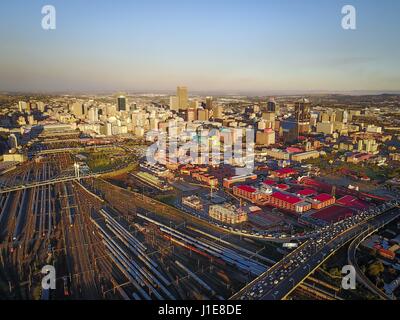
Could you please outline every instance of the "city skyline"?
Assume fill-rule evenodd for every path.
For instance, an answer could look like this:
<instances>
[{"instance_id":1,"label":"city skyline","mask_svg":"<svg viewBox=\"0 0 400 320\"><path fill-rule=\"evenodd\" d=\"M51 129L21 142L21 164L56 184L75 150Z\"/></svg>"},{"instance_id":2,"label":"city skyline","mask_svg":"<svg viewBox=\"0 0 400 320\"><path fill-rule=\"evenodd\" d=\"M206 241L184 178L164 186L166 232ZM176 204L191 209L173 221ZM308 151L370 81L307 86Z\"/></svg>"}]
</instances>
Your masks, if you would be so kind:
<instances>
[{"instance_id":1,"label":"city skyline","mask_svg":"<svg viewBox=\"0 0 400 320\"><path fill-rule=\"evenodd\" d=\"M397 1L352 1L357 11L357 30L343 30L341 26L341 9L346 1L305 1L298 3L287 1L254 1L249 2L227 1L194 3L177 1L144 3L107 2L99 1L93 4L76 1L52 1L57 13L57 30L45 31L41 27L43 1L33 1L27 4L21 0L2 4L0 41L4 44L0 66L0 90L7 92L97 92L122 90L140 92L151 91L174 92L176 84L186 85L192 92L207 92L264 94L316 92L400 92L400 83L398 58L400 51L400 45L395 41L399 23L395 18L400 5Z\"/></svg>"}]
</instances>

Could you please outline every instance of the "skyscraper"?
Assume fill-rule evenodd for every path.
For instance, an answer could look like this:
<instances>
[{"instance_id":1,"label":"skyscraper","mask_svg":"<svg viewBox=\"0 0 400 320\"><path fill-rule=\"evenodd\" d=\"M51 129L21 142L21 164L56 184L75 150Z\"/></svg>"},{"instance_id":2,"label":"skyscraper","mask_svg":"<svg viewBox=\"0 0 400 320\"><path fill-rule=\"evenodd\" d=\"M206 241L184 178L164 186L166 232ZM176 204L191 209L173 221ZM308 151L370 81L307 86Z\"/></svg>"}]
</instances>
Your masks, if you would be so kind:
<instances>
[{"instance_id":1,"label":"skyscraper","mask_svg":"<svg viewBox=\"0 0 400 320\"><path fill-rule=\"evenodd\" d=\"M208 121L209 119L209 113L208 109L198 109L197 112L197 119L200 121Z\"/></svg>"},{"instance_id":2,"label":"skyscraper","mask_svg":"<svg viewBox=\"0 0 400 320\"><path fill-rule=\"evenodd\" d=\"M127 104L126 97L124 96L119 96L117 99L117 111L127 111Z\"/></svg>"},{"instance_id":3,"label":"skyscraper","mask_svg":"<svg viewBox=\"0 0 400 320\"><path fill-rule=\"evenodd\" d=\"M179 102L178 97L174 96L171 96L170 99L170 110L173 111L179 111Z\"/></svg>"},{"instance_id":4,"label":"skyscraper","mask_svg":"<svg viewBox=\"0 0 400 320\"><path fill-rule=\"evenodd\" d=\"M297 123L298 129L298 133L300 134L304 133L308 133L310 129L310 119L311 115L310 111L311 109L311 105L308 99L302 98L295 103L295 118Z\"/></svg>"},{"instance_id":5,"label":"skyscraper","mask_svg":"<svg viewBox=\"0 0 400 320\"><path fill-rule=\"evenodd\" d=\"M83 104L80 102L74 102L70 107L70 111L73 115L77 117L81 117L84 113Z\"/></svg>"},{"instance_id":6,"label":"skyscraper","mask_svg":"<svg viewBox=\"0 0 400 320\"><path fill-rule=\"evenodd\" d=\"M276 103L274 98L270 98L267 104L267 112L276 112Z\"/></svg>"},{"instance_id":7,"label":"skyscraper","mask_svg":"<svg viewBox=\"0 0 400 320\"><path fill-rule=\"evenodd\" d=\"M213 108L213 97L206 97L206 108L211 111Z\"/></svg>"},{"instance_id":8,"label":"skyscraper","mask_svg":"<svg viewBox=\"0 0 400 320\"><path fill-rule=\"evenodd\" d=\"M188 108L190 109L187 109L186 114L186 120L187 122L191 122L196 120L196 109L192 108Z\"/></svg>"},{"instance_id":9,"label":"skyscraper","mask_svg":"<svg viewBox=\"0 0 400 320\"><path fill-rule=\"evenodd\" d=\"M177 87L177 95L179 107L180 110L187 110L188 106L188 94L187 87Z\"/></svg>"},{"instance_id":10,"label":"skyscraper","mask_svg":"<svg viewBox=\"0 0 400 320\"><path fill-rule=\"evenodd\" d=\"M220 105L218 105L213 107L213 118L216 119L223 119L224 116L223 111L223 107Z\"/></svg>"}]
</instances>

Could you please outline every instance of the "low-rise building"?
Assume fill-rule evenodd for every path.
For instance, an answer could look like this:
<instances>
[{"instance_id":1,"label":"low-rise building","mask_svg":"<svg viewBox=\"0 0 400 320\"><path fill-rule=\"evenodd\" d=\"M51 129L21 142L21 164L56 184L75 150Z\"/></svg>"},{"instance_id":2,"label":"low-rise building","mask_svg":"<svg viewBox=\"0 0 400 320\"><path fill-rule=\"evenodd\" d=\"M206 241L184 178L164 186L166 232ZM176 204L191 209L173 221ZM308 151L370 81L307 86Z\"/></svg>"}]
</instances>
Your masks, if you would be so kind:
<instances>
[{"instance_id":1,"label":"low-rise building","mask_svg":"<svg viewBox=\"0 0 400 320\"><path fill-rule=\"evenodd\" d=\"M296 196L287 193L275 192L269 197L269 204L272 206L280 208L286 210L298 213L302 213L307 211L311 209L311 204Z\"/></svg>"},{"instance_id":2,"label":"low-rise building","mask_svg":"<svg viewBox=\"0 0 400 320\"><path fill-rule=\"evenodd\" d=\"M203 205L199 197L195 195L191 195L193 196L183 197L182 200L182 204L186 206L195 210L199 211L203 210Z\"/></svg>"},{"instance_id":3,"label":"low-rise building","mask_svg":"<svg viewBox=\"0 0 400 320\"><path fill-rule=\"evenodd\" d=\"M314 209L319 210L326 207L334 204L336 200L335 199L334 197L328 194L323 193L316 196L311 199L312 207Z\"/></svg>"},{"instance_id":4,"label":"low-rise building","mask_svg":"<svg viewBox=\"0 0 400 320\"><path fill-rule=\"evenodd\" d=\"M308 159L313 159L318 158L320 157L320 153L318 151L314 150L306 152L300 153L299 153L291 155L291 160L294 161L301 162Z\"/></svg>"},{"instance_id":5,"label":"low-rise building","mask_svg":"<svg viewBox=\"0 0 400 320\"><path fill-rule=\"evenodd\" d=\"M224 204L222 205L211 205L209 208L209 215L211 218L227 224L233 225L245 222L249 219L247 213L231 204Z\"/></svg>"}]
</instances>

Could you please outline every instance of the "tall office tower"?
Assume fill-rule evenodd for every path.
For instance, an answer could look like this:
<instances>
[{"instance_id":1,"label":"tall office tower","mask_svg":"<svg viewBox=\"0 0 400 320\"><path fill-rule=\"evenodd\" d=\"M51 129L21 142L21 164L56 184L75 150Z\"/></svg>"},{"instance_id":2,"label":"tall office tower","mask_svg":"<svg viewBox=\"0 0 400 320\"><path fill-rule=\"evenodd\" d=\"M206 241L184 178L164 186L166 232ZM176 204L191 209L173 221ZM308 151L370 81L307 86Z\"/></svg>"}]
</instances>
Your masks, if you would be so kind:
<instances>
[{"instance_id":1,"label":"tall office tower","mask_svg":"<svg viewBox=\"0 0 400 320\"><path fill-rule=\"evenodd\" d=\"M192 122L196 120L196 109L192 108L190 108L186 110L186 121L188 122Z\"/></svg>"},{"instance_id":2,"label":"tall office tower","mask_svg":"<svg viewBox=\"0 0 400 320\"><path fill-rule=\"evenodd\" d=\"M336 120L336 113L334 112L325 111L320 114L320 122L335 122Z\"/></svg>"},{"instance_id":3,"label":"tall office tower","mask_svg":"<svg viewBox=\"0 0 400 320\"><path fill-rule=\"evenodd\" d=\"M265 130L267 128L266 125L266 121L263 119L261 119L257 124L257 129L260 130Z\"/></svg>"},{"instance_id":4,"label":"tall office tower","mask_svg":"<svg viewBox=\"0 0 400 320\"><path fill-rule=\"evenodd\" d=\"M198 100L194 100L190 102L190 104L189 108L197 109L200 108L201 105L199 101Z\"/></svg>"},{"instance_id":5,"label":"tall office tower","mask_svg":"<svg viewBox=\"0 0 400 320\"><path fill-rule=\"evenodd\" d=\"M275 112L266 111L268 112L262 112L262 119L264 119L266 123L266 128L275 129Z\"/></svg>"},{"instance_id":6,"label":"tall office tower","mask_svg":"<svg viewBox=\"0 0 400 320\"><path fill-rule=\"evenodd\" d=\"M197 119L200 121L208 121L209 119L209 110L207 109L198 109L197 112Z\"/></svg>"},{"instance_id":7,"label":"tall office tower","mask_svg":"<svg viewBox=\"0 0 400 320\"><path fill-rule=\"evenodd\" d=\"M79 117L83 115L84 113L83 107L82 103L78 102L74 102L70 107L70 111L74 116Z\"/></svg>"},{"instance_id":8,"label":"tall office tower","mask_svg":"<svg viewBox=\"0 0 400 320\"><path fill-rule=\"evenodd\" d=\"M40 100L37 104L37 107L40 112L44 112L45 110L45 104L42 102Z\"/></svg>"},{"instance_id":9,"label":"tall office tower","mask_svg":"<svg viewBox=\"0 0 400 320\"><path fill-rule=\"evenodd\" d=\"M127 101L125 96L119 96L117 99L117 111L127 111Z\"/></svg>"},{"instance_id":10,"label":"tall office tower","mask_svg":"<svg viewBox=\"0 0 400 320\"><path fill-rule=\"evenodd\" d=\"M274 98L270 98L268 102L267 101L267 106L266 111L269 112L274 112L275 114L276 110L276 103Z\"/></svg>"},{"instance_id":11,"label":"tall office tower","mask_svg":"<svg viewBox=\"0 0 400 320\"><path fill-rule=\"evenodd\" d=\"M336 120L337 122L346 123L348 122L348 114L347 110L336 110L335 115L336 113Z\"/></svg>"},{"instance_id":12,"label":"tall office tower","mask_svg":"<svg viewBox=\"0 0 400 320\"><path fill-rule=\"evenodd\" d=\"M158 128L159 120L156 118L151 118L150 121L150 130L158 130Z\"/></svg>"},{"instance_id":13,"label":"tall office tower","mask_svg":"<svg viewBox=\"0 0 400 320\"><path fill-rule=\"evenodd\" d=\"M88 114L88 118L89 122L97 122L98 120L98 109L97 107L93 107L89 109Z\"/></svg>"},{"instance_id":14,"label":"tall office tower","mask_svg":"<svg viewBox=\"0 0 400 320\"><path fill-rule=\"evenodd\" d=\"M206 110L207 108L210 112L213 108L213 97L206 97Z\"/></svg>"},{"instance_id":15,"label":"tall office tower","mask_svg":"<svg viewBox=\"0 0 400 320\"><path fill-rule=\"evenodd\" d=\"M10 134L9 139L8 137L8 142L10 149L16 149L18 146L18 139L16 135L14 134Z\"/></svg>"},{"instance_id":16,"label":"tall office tower","mask_svg":"<svg viewBox=\"0 0 400 320\"><path fill-rule=\"evenodd\" d=\"M287 119L280 122L280 136L282 137L283 141L283 142L288 144L297 142L299 138L298 124L296 119Z\"/></svg>"},{"instance_id":17,"label":"tall office tower","mask_svg":"<svg viewBox=\"0 0 400 320\"><path fill-rule=\"evenodd\" d=\"M173 111L179 111L179 102L178 97L174 96L171 96L170 99L170 110Z\"/></svg>"},{"instance_id":18,"label":"tall office tower","mask_svg":"<svg viewBox=\"0 0 400 320\"><path fill-rule=\"evenodd\" d=\"M217 105L213 107L213 118L216 119L223 119L224 116L223 109L222 105Z\"/></svg>"},{"instance_id":19,"label":"tall office tower","mask_svg":"<svg viewBox=\"0 0 400 320\"><path fill-rule=\"evenodd\" d=\"M295 103L295 116L298 128L298 133L300 134L304 133L308 133L310 130L311 105L308 99L303 98L301 99Z\"/></svg>"},{"instance_id":20,"label":"tall office tower","mask_svg":"<svg viewBox=\"0 0 400 320\"><path fill-rule=\"evenodd\" d=\"M27 108L27 103L23 101L19 101L18 105L20 113L21 112L22 112L26 110Z\"/></svg>"},{"instance_id":21,"label":"tall office tower","mask_svg":"<svg viewBox=\"0 0 400 320\"><path fill-rule=\"evenodd\" d=\"M259 145L268 146L274 144L275 144L275 131L274 131L270 129L266 129L262 131L257 131L256 136L256 144Z\"/></svg>"},{"instance_id":22,"label":"tall office tower","mask_svg":"<svg viewBox=\"0 0 400 320\"><path fill-rule=\"evenodd\" d=\"M187 87L177 87L177 95L179 107L180 110L187 110L188 106L188 94Z\"/></svg>"}]
</instances>

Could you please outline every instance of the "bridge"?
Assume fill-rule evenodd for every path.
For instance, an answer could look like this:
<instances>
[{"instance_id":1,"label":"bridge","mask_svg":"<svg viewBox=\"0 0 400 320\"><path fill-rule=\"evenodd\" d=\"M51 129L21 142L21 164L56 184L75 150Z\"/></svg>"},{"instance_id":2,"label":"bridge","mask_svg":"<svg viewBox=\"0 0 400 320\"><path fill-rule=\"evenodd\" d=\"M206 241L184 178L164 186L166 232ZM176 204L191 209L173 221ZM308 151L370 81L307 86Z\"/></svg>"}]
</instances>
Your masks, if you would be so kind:
<instances>
[{"instance_id":1,"label":"bridge","mask_svg":"<svg viewBox=\"0 0 400 320\"><path fill-rule=\"evenodd\" d=\"M375 223L375 225L367 229L356 237L351 243L348 250L348 264L354 266L356 273L357 281L361 283L373 293L382 300L391 300L393 297L388 296L388 295L377 287L365 274L358 265L356 257L356 253L360 244L367 238L379 230L384 225L382 224ZM386 224L391 222L397 217L396 215L393 219L389 220Z\"/></svg>"},{"instance_id":2,"label":"bridge","mask_svg":"<svg viewBox=\"0 0 400 320\"><path fill-rule=\"evenodd\" d=\"M385 211L381 211L377 214L370 216L366 219L357 222L357 217L348 218L354 220L353 225L347 220L348 225L343 221L321 232L319 236L311 239L305 242L298 248L285 257L230 298L232 300L280 300L285 299L311 274L348 242L363 233L369 230L379 228L399 217L400 213L397 206L385 207Z\"/></svg>"},{"instance_id":3,"label":"bridge","mask_svg":"<svg viewBox=\"0 0 400 320\"><path fill-rule=\"evenodd\" d=\"M95 174L82 175L78 177L74 175L74 176L59 177L59 178L50 179L42 181L37 181L29 183L13 186L8 187L4 187L0 189L0 194L1 194L18 191L21 190L33 188L41 186L49 185L66 182L75 180L78 181L82 179L86 179L98 177L103 173L97 173Z\"/></svg>"}]
</instances>

